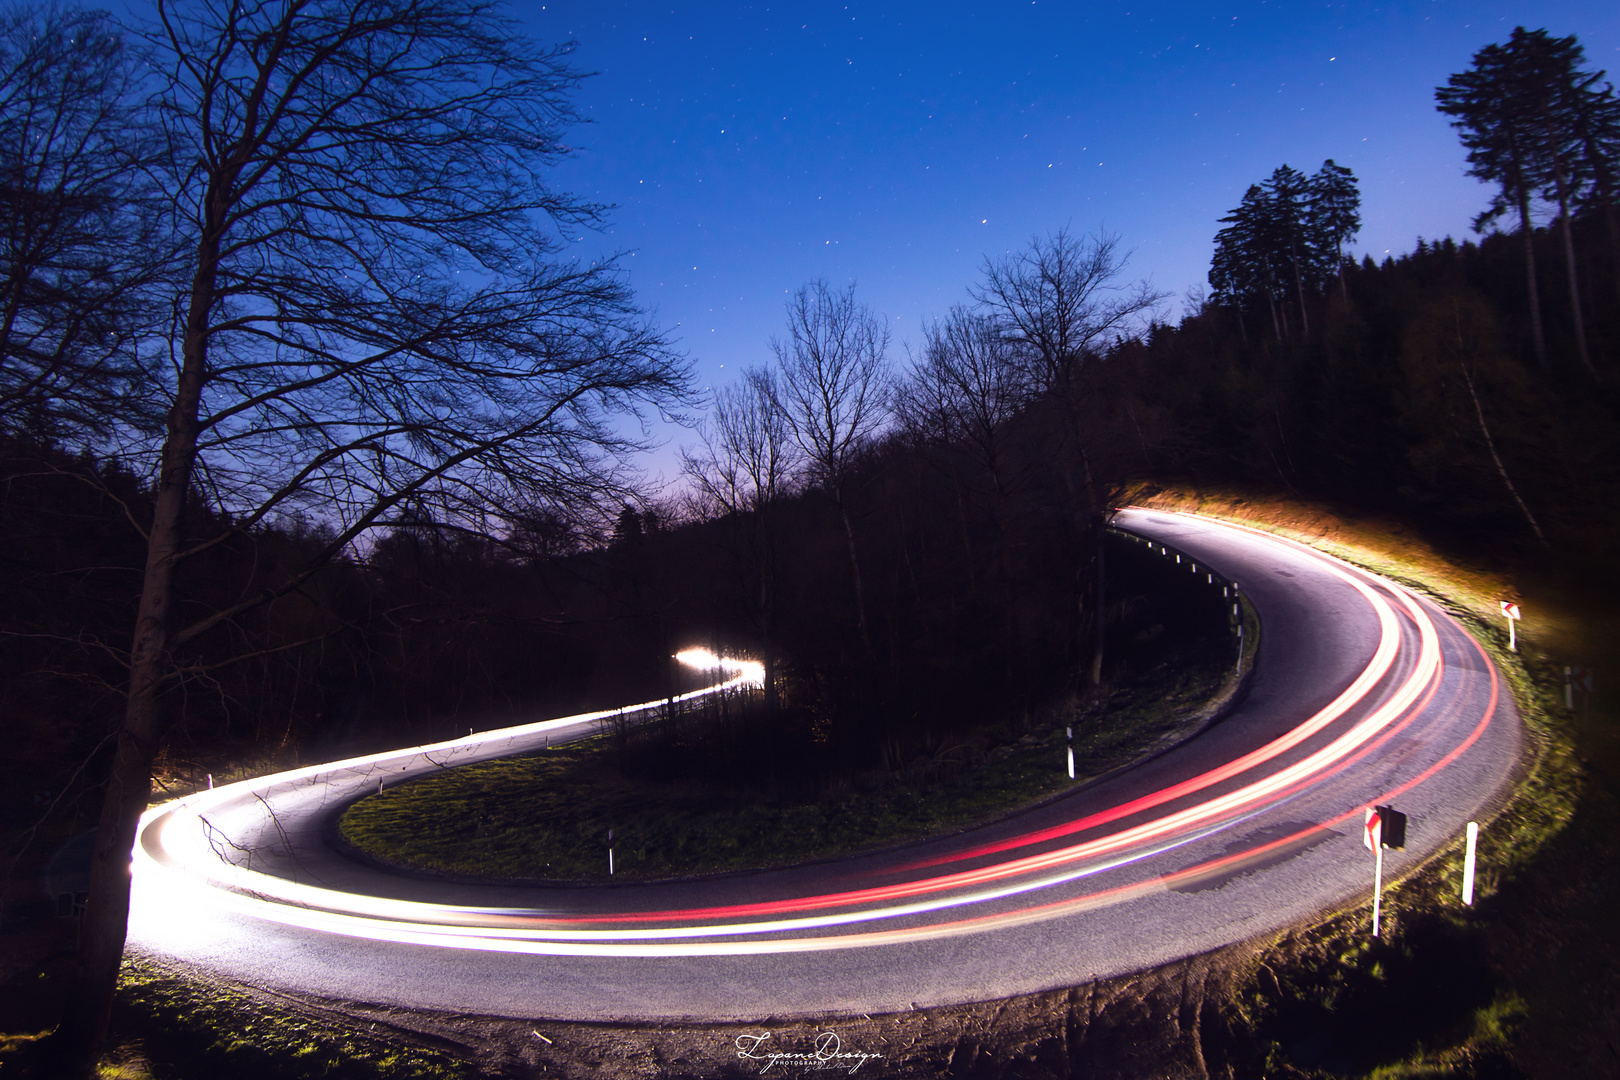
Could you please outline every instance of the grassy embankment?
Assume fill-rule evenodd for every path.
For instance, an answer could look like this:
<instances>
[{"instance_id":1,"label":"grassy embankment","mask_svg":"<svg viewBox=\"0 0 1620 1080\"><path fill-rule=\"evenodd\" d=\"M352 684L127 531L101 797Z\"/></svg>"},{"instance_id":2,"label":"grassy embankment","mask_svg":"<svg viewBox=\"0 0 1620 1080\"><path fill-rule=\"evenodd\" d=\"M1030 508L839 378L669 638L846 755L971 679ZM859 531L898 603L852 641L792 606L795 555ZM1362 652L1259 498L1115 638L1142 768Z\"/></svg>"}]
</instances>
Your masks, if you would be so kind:
<instances>
[{"instance_id":1,"label":"grassy embankment","mask_svg":"<svg viewBox=\"0 0 1620 1080\"><path fill-rule=\"evenodd\" d=\"M978 824L1055 794L1161 748L1202 723L1212 705L1234 692L1237 681L1227 640L1205 642L1115 688L1107 696L1053 706L1027 727L1022 717L988 725L974 736L887 776L874 776L817 798L784 799L756 790L725 790L693 783L629 780L620 769L612 736L605 734L571 746L451 770L365 798L349 809L338 826L345 840L378 859L404 867L478 877L586 881L607 879L607 830L614 830L615 879L642 880L793 864L910 841ZM1067 778L1064 727L1075 728L1077 779Z\"/></svg>"},{"instance_id":2,"label":"grassy embankment","mask_svg":"<svg viewBox=\"0 0 1620 1080\"><path fill-rule=\"evenodd\" d=\"M1613 1038L1620 938L1606 913L1617 893L1617 813L1608 785L1586 783L1586 774L1616 775L1612 709L1583 698L1572 713L1563 700L1563 664L1596 665L1602 687L1617 625L1598 600L1613 584L1581 590L1566 567L1505 562L1491 567L1443 556L1411 530L1390 521L1340 514L1283 499L1184 490L1141 493L1139 503L1232 520L1310 544L1425 593L1465 625L1490 653L1517 703L1529 742L1524 774L1509 800L1482 828L1476 906L1464 909L1458 896L1463 846L1460 838L1386 892L1383 941L1369 939L1366 910L1357 909L1281 937L1259 953L1223 1013L1232 1037L1249 1043L1252 1064L1269 1074L1289 1076L1466 1077L1578 1074L1605 1060L1600 1041ZM1523 604L1518 651L1510 652L1499 600Z\"/></svg>"}]
</instances>

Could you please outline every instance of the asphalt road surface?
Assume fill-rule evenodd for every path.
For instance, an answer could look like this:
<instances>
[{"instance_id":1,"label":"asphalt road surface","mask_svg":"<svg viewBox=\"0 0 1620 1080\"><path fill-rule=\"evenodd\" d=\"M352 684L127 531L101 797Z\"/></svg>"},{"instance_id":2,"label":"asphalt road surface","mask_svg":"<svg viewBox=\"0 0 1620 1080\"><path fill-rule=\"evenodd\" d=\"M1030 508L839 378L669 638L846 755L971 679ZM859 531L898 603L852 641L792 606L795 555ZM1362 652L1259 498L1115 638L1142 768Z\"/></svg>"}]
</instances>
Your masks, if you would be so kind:
<instances>
[{"instance_id":1,"label":"asphalt road surface","mask_svg":"<svg viewBox=\"0 0 1620 1080\"><path fill-rule=\"evenodd\" d=\"M1129 973L1243 940L1370 898L1374 856L1364 845L1365 809L1387 803L1409 815L1407 850L1386 852L1385 879L1416 865L1506 798L1521 752L1520 724L1505 684L1474 640L1432 604L1389 582L1290 541L1228 524L1169 512L1125 510L1116 526L1230 596L1236 582L1264 626L1247 697L1220 722L1164 755L985 828L863 856L785 869L671 882L596 887L463 884L391 874L342 857L323 839L331 816L368 791L448 766L511 754L593 731L598 717L570 718L256 779L152 809L137 842L130 945L137 952L180 959L248 983L373 1003L516 1017L570 1020L750 1020L797 1015L873 1013L1000 998Z\"/></svg>"}]
</instances>

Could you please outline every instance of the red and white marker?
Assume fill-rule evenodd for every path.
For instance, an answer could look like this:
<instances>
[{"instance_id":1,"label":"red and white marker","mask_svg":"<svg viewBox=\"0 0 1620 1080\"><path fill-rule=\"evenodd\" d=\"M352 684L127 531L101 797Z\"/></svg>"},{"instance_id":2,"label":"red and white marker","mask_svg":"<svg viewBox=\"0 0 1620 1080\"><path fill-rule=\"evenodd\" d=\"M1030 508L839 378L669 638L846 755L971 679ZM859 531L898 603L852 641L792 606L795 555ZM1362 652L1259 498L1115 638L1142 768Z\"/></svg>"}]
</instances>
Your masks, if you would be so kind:
<instances>
[{"instance_id":1,"label":"red and white marker","mask_svg":"<svg viewBox=\"0 0 1620 1080\"><path fill-rule=\"evenodd\" d=\"M1508 621L1510 632L1510 651L1516 651L1516 633L1515 628L1516 624L1522 617L1519 605L1512 601L1499 601L1502 614Z\"/></svg>"},{"instance_id":2,"label":"red and white marker","mask_svg":"<svg viewBox=\"0 0 1620 1080\"><path fill-rule=\"evenodd\" d=\"M1373 898L1372 936L1378 938L1380 930L1381 904L1381 883L1383 858L1382 831L1382 817L1377 808L1367 807L1366 814L1364 844L1375 853L1375 878Z\"/></svg>"}]
</instances>

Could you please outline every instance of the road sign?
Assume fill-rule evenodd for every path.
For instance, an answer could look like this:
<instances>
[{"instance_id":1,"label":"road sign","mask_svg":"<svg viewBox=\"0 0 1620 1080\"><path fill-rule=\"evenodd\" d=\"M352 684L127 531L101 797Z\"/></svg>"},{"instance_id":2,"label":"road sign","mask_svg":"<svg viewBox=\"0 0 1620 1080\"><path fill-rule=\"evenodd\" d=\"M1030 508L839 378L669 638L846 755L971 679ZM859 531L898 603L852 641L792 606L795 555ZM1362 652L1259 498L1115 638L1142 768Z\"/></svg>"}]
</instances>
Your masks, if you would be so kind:
<instances>
[{"instance_id":1,"label":"road sign","mask_svg":"<svg viewBox=\"0 0 1620 1080\"><path fill-rule=\"evenodd\" d=\"M1383 855L1382 830L1383 822L1381 808L1369 807L1366 812L1366 823L1363 843L1375 854L1375 868L1372 917L1372 937L1377 938L1380 932L1382 875Z\"/></svg>"},{"instance_id":2,"label":"road sign","mask_svg":"<svg viewBox=\"0 0 1620 1080\"><path fill-rule=\"evenodd\" d=\"M1509 623L1510 637L1510 651L1516 651L1516 622L1522 618L1519 605L1513 602L1504 600L1499 602L1502 614L1506 617Z\"/></svg>"},{"instance_id":3,"label":"road sign","mask_svg":"<svg viewBox=\"0 0 1620 1080\"><path fill-rule=\"evenodd\" d=\"M1365 846L1375 853L1375 870L1372 919L1372 936L1378 937L1380 932L1383 850L1387 848L1404 851L1407 816L1387 805L1367 808L1363 841Z\"/></svg>"},{"instance_id":4,"label":"road sign","mask_svg":"<svg viewBox=\"0 0 1620 1080\"><path fill-rule=\"evenodd\" d=\"M1407 815L1394 810L1389 806L1377 806L1376 810L1381 823L1381 841L1383 847L1395 850L1404 850L1406 834Z\"/></svg>"},{"instance_id":5,"label":"road sign","mask_svg":"<svg viewBox=\"0 0 1620 1080\"><path fill-rule=\"evenodd\" d=\"M1408 816L1386 805L1367 808L1363 843L1370 850L1376 850L1381 847L1396 850L1404 850Z\"/></svg>"}]
</instances>

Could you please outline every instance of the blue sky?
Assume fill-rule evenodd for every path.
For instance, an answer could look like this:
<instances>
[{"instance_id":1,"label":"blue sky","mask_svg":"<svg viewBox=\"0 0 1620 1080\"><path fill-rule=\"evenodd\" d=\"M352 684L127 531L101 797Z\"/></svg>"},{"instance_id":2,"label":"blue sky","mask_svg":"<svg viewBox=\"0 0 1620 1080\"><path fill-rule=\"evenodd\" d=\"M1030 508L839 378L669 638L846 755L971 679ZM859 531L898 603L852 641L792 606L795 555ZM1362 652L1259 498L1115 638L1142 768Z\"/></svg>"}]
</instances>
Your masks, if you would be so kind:
<instances>
[{"instance_id":1,"label":"blue sky","mask_svg":"<svg viewBox=\"0 0 1620 1080\"><path fill-rule=\"evenodd\" d=\"M1433 109L1433 89L1518 24L1579 36L1592 68L1608 68L1620 82L1620 5L1611 0L1528 3L1410 0L1394 3L1055 3L661 3L548 0L512 7L542 41L577 40L576 65L593 73L574 98L589 123L572 131L579 153L554 172L556 187L615 206L608 229L577 241L582 255L622 249L637 295L693 358L705 386L768 358L788 294L812 278L857 283L859 297L890 320L898 361L923 322L963 300L982 263L1057 227L1116 233L1132 253L1129 271L1177 297L1204 282L1217 220L1282 162L1311 173L1328 157L1353 169L1361 185L1364 225L1353 250L1378 256L1410 250L1417 237L1464 236L1486 197L1445 119Z\"/></svg>"}]
</instances>

